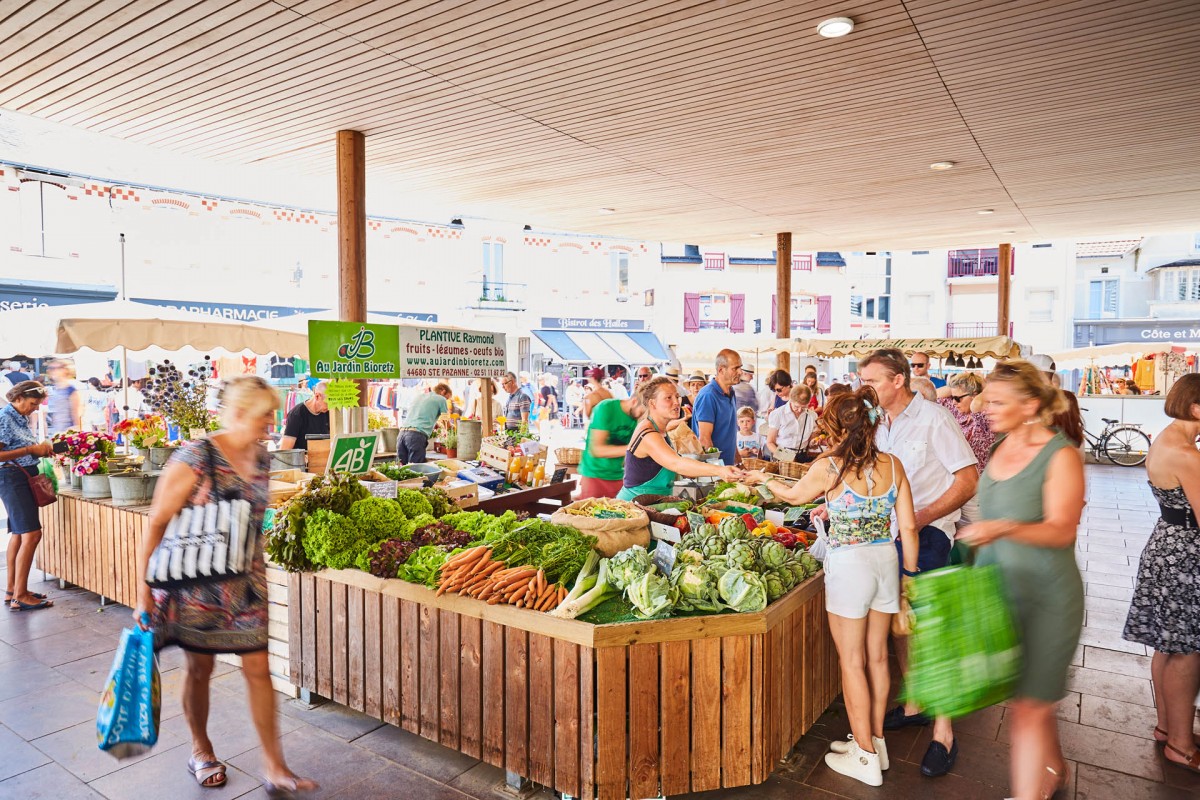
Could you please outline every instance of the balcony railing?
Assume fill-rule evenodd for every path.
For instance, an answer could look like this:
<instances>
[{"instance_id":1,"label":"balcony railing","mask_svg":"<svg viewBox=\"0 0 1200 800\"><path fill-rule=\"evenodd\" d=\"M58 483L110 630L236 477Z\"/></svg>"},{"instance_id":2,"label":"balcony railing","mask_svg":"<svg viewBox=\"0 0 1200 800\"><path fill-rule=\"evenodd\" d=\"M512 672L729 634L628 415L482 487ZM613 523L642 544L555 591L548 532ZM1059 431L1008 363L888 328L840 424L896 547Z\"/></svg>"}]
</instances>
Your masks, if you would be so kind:
<instances>
[{"instance_id":1,"label":"balcony railing","mask_svg":"<svg viewBox=\"0 0 1200 800\"><path fill-rule=\"evenodd\" d=\"M946 338L979 338L997 336L998 323L976 322L967 322L963 323L946 323ZM1013 323L1010 321L1007 335L1011 337L1013 333Z\"/></svg>"},{"instance_id":2,"label":"balcony railing","mask_svg":"<svg viewBox=\"0 0 1200 800\"><path fill-rule=\"evenodd\" d=\"M517 310L524 307L527 284L520 283L485 281L468 283L472 292L477 292L477 302L471 304L471 308L501 308Z\"/></svg>"},{"instance_id":3,"label":"balcony railing","mask_svg":"<svg viewBox=\"0 0 1200 800\"><path fill-rule=\"evenodd\" d=\"M998 275L999 254L997 248L987 249L954 250L948 251L947 278L982 277L994 277Z\"/></svg>"}]
</instances>

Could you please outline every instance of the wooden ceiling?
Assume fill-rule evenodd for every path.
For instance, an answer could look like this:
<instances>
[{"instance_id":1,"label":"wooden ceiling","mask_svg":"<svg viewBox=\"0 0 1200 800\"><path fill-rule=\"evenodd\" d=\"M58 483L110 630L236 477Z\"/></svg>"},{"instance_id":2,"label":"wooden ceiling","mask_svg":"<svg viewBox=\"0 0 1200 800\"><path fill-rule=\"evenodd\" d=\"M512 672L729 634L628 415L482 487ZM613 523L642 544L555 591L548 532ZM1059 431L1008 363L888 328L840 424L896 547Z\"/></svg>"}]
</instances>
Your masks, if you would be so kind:
<instances>
[{"instance_id":1,"label":"wooden ceiling","mask_svg":"<svg viewBox=\"0 0 1200 800\"><path fill-rule=\"evenodd\" d=\"M0 6L0 107L192 156L332 177L334 131L351 127L367 134L369 182L388 184L401 208L372 208L375 213L419 212L422 206L455 207L463 214L525 221L537 228L626 235L647 239L771 247L752 235L793 230L797 247L862 250L1200 229L1200 4L1192 0L851 0L841 4L803 0L412 0L13 0ZM843 14L857 21L853 34L833 41L815 35L818 21ZM949 172L932 172L930 162L956 161Z\"/></svg>"}]
</instances>

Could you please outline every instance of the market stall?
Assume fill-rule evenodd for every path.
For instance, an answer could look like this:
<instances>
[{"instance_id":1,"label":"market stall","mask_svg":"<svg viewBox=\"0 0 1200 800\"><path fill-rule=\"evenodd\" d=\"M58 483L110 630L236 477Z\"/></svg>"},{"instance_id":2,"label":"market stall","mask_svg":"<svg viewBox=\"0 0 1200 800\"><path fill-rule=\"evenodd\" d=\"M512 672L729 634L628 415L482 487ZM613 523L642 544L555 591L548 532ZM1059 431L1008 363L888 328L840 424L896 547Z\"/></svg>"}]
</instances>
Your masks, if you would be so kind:
<instances>
[{"instance_id":1,"label":"market stall","mask_svg":"<svg viewBox=\"0 0 1200 800\"><path fill-rule=\"evenodd\" d=\"M937 358L1018 358L1031 356L1031 350L1006 336L992 336L975 338L843 339L796 339L795 350L799 356L818 357L864 356L876 351L886 349L898 349L906 353L921 352Z\"/></svg>"}]
</instances>

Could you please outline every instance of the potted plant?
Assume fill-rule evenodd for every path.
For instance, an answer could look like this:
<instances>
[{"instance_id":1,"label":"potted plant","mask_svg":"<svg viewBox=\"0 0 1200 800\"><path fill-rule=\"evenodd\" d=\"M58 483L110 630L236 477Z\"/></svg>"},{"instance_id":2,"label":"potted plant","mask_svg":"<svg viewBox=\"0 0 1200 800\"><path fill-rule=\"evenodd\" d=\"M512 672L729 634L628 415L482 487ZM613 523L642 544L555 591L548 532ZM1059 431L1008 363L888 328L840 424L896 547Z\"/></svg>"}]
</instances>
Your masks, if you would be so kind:
<instances>
[{"instance_id":1,"label":"potted plant","mask_svg":"<svg viewBox=\"0 0 1200 800\"><path fill-rule=\"evenodd\" d=\"M106 498L111 496L109 481L107 457L101 451L95 451L80 459L74 466L73 471L80 476L83 496L89 498Z\"/></svg>"},{"instance_id":2,"label":"potted plant","mask_svg":"<svg viewBox=\"0 0 1200 800\"><path fill-rule=\"evenodd\" d=\"M190 366L184 371L168 360L151 369L144 394L148 406L167 421L178 427L180 439L202 438L209 432L217 429L216 417L208 408L208 381L212 373L211 358L205 355L203 364ZM151 461L154 457L156 445L151 447Z\"/></svg>"},{"instance_id":3,"label":"potted plant","mask_svg":"<svg viewBox=\"0 0 1200 800\"><path fill-rule=\"evenodd\" d=\"M458 438L458 432L456 427L451 427L446 429L442 437L442 442L446 456L449 458L457 458Z\"/></svg>"}]
</instances>

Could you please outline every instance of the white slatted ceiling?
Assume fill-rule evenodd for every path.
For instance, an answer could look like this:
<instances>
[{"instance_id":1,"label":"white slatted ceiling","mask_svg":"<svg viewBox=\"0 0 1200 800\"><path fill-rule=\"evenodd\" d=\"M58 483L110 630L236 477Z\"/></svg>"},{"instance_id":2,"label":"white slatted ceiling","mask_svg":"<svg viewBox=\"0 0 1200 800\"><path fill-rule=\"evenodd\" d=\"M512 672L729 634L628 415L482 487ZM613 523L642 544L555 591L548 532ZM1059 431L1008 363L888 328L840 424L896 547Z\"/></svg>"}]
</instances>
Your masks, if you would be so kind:
<instances>
[{"instance_id":1,"label":"white slatted ceiling","mask_svg":"<svg viewBox=\"0 0 1200 800\"><path fill-rule=\"evenodd\" d=\"M863 0L845 6L809 0L416 0L44 0L0 11L0 106L195 156L331 175L334 130L353 127L367 133L370 180L397 182L416 196L477 214L525 220L545 227L698 242L745 240L754 232L794 231L798 247L876 248L1185 228L1200 218L1200 5L1182 0L1008 0ZM858 28L844 40L822 40L813 33L817 21L840 13L855 17ZM936 159L959 162L950 173L928 171Z\"/></svg>"}]
</instances>

